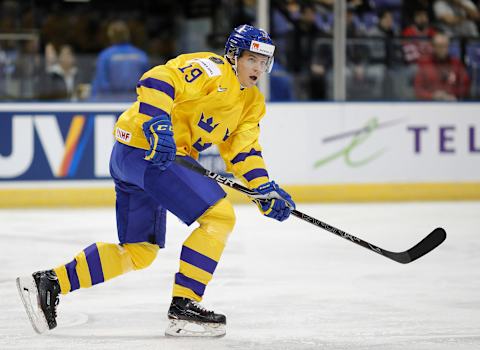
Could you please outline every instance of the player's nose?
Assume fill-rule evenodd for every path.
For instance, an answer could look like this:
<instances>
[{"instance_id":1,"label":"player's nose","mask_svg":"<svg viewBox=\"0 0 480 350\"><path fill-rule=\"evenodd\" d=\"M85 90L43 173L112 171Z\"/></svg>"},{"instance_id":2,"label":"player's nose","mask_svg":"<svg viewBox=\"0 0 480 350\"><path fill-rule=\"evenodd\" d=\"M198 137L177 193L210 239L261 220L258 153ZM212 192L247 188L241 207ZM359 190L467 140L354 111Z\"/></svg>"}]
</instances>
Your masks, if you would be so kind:
<instances>
[{"instance_id":1,"label":"player's nose","mask_svg":"<svg viewBox=\"0 0 480 350\"><path fill-rule=\"evenodd\" d=\"M253 67L255 72L258 73L262 71L262 62L255 62L254 66Z\"/></svg>"}]
</instances>

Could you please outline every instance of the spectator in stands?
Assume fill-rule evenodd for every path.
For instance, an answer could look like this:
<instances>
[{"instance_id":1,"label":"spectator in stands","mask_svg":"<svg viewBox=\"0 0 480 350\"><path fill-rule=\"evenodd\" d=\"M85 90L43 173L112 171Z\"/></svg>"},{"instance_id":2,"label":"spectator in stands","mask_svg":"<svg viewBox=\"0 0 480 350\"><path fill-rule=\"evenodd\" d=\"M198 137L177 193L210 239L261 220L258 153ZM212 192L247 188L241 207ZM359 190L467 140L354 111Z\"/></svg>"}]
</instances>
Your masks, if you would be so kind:
<instances>
[{"instance_id":1,"label":"spectator in stands","mask_svg":"<svg viewBox=\"0 0 480 350\"><path fill-rule=\"evenodd\" d=\"M432 40L433 53L430 57L420 60L414 84L417 99L428 100L453 101L467 98L469 93L470 81L466 70L462 62L458 59L449 55L449 37L441 33L437 33Z\"/></svg>"},{"instance_id":2,"label":"spectator in stands","mask_svg":"<svg viewBox=\"0 0 480 350\"><path fill-rule=\"evenodd\" d=\"M395 8L399 8L401 7L403 2L407 2L404 0L371 0L371 1L377 9L381 9L390 8L390 9Z\"/></svg>"},{"instance_id":3,"label":"spectator in stands","mask_svg":"<svg viewBox=\"0 0 480 350\"><path fill-rule=\"evenodd\" d=\"M270 101L274 102L285 101L293 101L293 94L294 90L292 78L290 74L286 70L279 60L275 60L272 70L270 74Z\"/></svg>"},{"instance_id":4,"label":"spectator in stands","mask_svg":"<svg viewBox=\"0 0 480 350\"><path fill-rule=\"evenodd\" d=\"M272 25L271 32L275 39L276 47L275 55L277 61L279 59L288 63L288 57L292 57L291 48L295 42L294 23L297 22L301 15L301 10L300 6L296 0L288 0L284 3L280 3L276 6L272 8ZM223 46L223 34L221 35Z\"/></svg>"},{"instance_id":5,"label":"spectator in stands","mask_svg":"<svg viewBox=\"0 0 480 350\"><path fill-rule=\"evenodd\" d=\"M390 47L392 43L391 39L398 36L398 31L394 24L394 20L392 12L388 10L384 10L380 12L379 19L377 26L371 28L367 33L368 36L374 38L370 45L370 58L371 62L378 64L388 64L389 56L391 52L391 47Z\"/></svg>"},{"instance_id":6,"label":"spectator in stands","mask_svg":"<svg viewBox=\"0 0 480 350\"><path fill-rule=\"evenodd\" d=\"M401 17L402 21L402 27L407 27L411 22L414 17L414 15L418 10L422 10L426 11L430 22L433 22L434 17L435 18L433 10L433 0L417 0L415 1L403 1Z\"/></svg>"},{"instance_id":7,"label":"spectator in stands","mask_svg":"<svg viewBox=\"0 0 480 350\"><path fill-rule=\"evenodd\" d=\"M97 60L95 75L92 86L92 95L93 99L112 100L134 100L136 97L136 93L133 87L143 73L149 69L148 57L146 53L138 48L130 44L130 32L125 22L121 21L114 21L108 26L107 33L109 39L112 45L101 52Z\"/></svg>"},{"instance_id":8,"label":"spectator in stands","mask_svg":"<svg viewBox=\"0 0 480 350\"><path fill-rule=\"evenodd\" d=\"M368 62L364 65L358 65L353 68L352 75L353 80L351 83L352 98L366 99L378 99L384 97L386 91L384 88L386 76L386 68L390 61L391 45L393 41L389 40L397 35L397 31L394 25L393 16L390 11L384 10L379 14L379 21L377 25L368 30L367 35L372 38L367 44L368 56Z\"/></svg>"},{"instance_id":9,"label":"spectator in stands","mask_svg":"<svg viewBox=\"0 0 480 350\"><path fill-rule=\"evenodd\" d=\"M13 71L12 67L11 69L12 64L11 64L9 59L7 53L2 46L2 44L0 41L0 100L7 99L9 94L8 89L7 90L8 86L7 80L8 82L8 76L12 74L8 71Z\"/></svg>"},{"instance_id":10,"label":"spectator in stands","mask_svg":"<svg viewBox=\"0 0 480 350\"><path fill-rule=\"evenodd\" d=\"M313 52L317 38L325 37L325 34L319 26L317 22L317 13L314 6L308 5L302 6L300 18L295 22L294 39L288 53L288 62L290 62L290 68L296 73L295 82L298 87L299 94L298 95L299 99L309 99L316 98L311 95L319 89L312 87L312 77L311 66L313 58Z\"/></svg>"},{"instance_id":11,"label":"spectator in stands","mask_svg":"<svg viewBox=\"0 0 480 350\"><path fill-rule=\"evenodd\" d=\"M357 14L364 14L362 13L373 11L375 5L372 1L368 0L348 0L347 3L348 8L350 8Z\"/></svg>"},{"instance_id":12,"label":"spectator in stands","mask_svg":"<svg viewBox=\"0 0 480 350\"><path fill-rule=\"evenodd\" d=\"M394 67L391 73L393 83L392 86L393 96L406 100L410 100L415 98L413 86L417 70L417 63L419 59L429 57L432 53L431 39L435 35L436 31L430 24L430 20L428 14L428 9L424 6L414 7L413 14L408 15L411 22L403 31L401 35L409 40L402 40L401 46L402 52L403 62Z\"/></svg>"},{"instance_id":13,"label":"spectator in stands","mask_svg":"<svg viewBox=\"0 0 480 350\"><path fill-rule=\"evenodd\" d=\"M403 46L403 50L405 59L408 63L416 62L420 57L424 57L430 55L432 50L431 43L431 39L437 31L430 25L427 11L423 9L419 9L415 11L413 18L413 23L404 29L402 33L402 37L411 37L413 40L406 41Z\"/></svg>"},{"instance_id":14,"label":"spectator in stands","mask_svg":"<svg viewBox=\"0 0 480 350\"><path fill-rule=\"evenodd\" d=\"M21 99L31 99L37 97L41 82L40 78L45 68L45 63L42 56L40 48L40 40L36 37L32 37L32 38L21 43L21 49L17 58L15 61L15 68L14 77L19 81L19 93L17 97Z\"/></svg>"},{"instance_id":15,"label":"spectator in stands","mask_svg":"<svg viewBox=\"0 0 480 350\"><path fill-rule=\"evenodd\" d=\"M334 0L316 0L315 2L316 11L323 15L333 14Z\"/></svg>"},{"instance_id":16,"label":"spectator in stands","mask_svg":"<svg viewBox=\"0 0 480 350\"><path fill-rule=\"evenodd\" d=\"M413 15L413 19L412 23L403 30L402 35L406 37L414 37L431 38L435 33L435 29L430 25L430 21L428 15L427 10L421 9L416 9Z\"/></svg>"},{"instance_id":17,"label":"spectator in stands","mask_svg":"<svg viewBox=\"0 0 480 350\"><path fill-rule=\"evenodd\" d=\"M288 14L287 17L291 19L289 20L298 20L301 16L301 9L300 5L297 0L287 0L286 3L285 8Z\"/></svg>"},{"instance_id":18,"label":"spectator in stands","mask_svg":"<svg viewBox=\"0 0 480 350\"><path fill-rule=\"evenodd\" d=\"M62 45L59 50L57 55L56 51L52 44L47 44L45 57L46 63L46 71L41 80L41 85L39 95L39 99L76 101L88 98L88 86L84 82L84 78L76 65L73 48L69 45Z\"/></svg>"},{"instance_id":19,"label":"spectator in stands","mask_svg":"<svg viewBox=\"0 0 480 350\"><path fill-rule=\"evenodd\" d=\"M316 20L316 12L314 7L309 5L303 7L301 11L301 15L295 23L295 39L293 45L294 50L289 53L290 60L295 62L294 70L299 71L309 66L312 55L313 43L315 39L324 35Z\"/></svg>"},{"instance_id":20,"label":"spectator in stands","mask_svg":"<svg viewBox=\"0 0 480 350\"><path fill-rule=\"evenodd\" d=\"M309 83L310 99L315 100L322 100L330 98L333 98L332 93L333 93L332 88L333 54L332 49L333 51L331 40L320 39L316 41L310 66L310 78Z\"/></svg>"},{"instance_id":21,"label":"spectator in stands","mask_svg":"<svg viewBox=\"0 0 480 350\"><path fill-rule=\"evenodd\" d=\"M398 35L398 31L394 24L394 20L392 12L387 10L381 10L379 17L379 21L377 26L371 28L368 32L368 36L375 37L382 37L389 38L394 37Z\"/></svg>"},{"instance_id":22,"label":"spectator in stands","mask_svg":"<svg viewBox=\"0 0 480 350\"><path fill-rule=\"evenodd\" d=\"M358 17L355 13L355 11L353 7L347 6L346 21L346 34L347 38L351 38L362 37L366 35L365 27Z\"/></svg>"},{"instance_id":23,"label":"spectator in stands","mask_svg":"<svg viewBox=\"0 0 480 350\"><path fill-rule=\"evenodd\" d=\"M346 31L348 40L346 50L346 82L347 98L355 100L369 98L371 85L373 81L369 68L369 44L361 39L365 34L364 28L356 21L355 9L350 3L347 7L346 20ZM333 64L332 47L327 48L325 46L319 49L322 54L318 55L313 71L318 75L322 72L326 71L327 81L329 85L333 85L331 72ZM333 90L330 86L327 87L328 98L333 98L332 94Z\"/></svg>"},{"instance_id":24,"label":"spectator in stands","mask_svg":"<svg viewBox=\"0 0 480 350\"><path fill-rule=\"evenodd\" d=\"M475 22L480 19L480 14L475 4L469 0L437 0L434 4L434 13L437 19L440 23L440 29L444 32L452 36L467 37L474 37L478 36L478 30Z\"/></svg>"},{"instance_id":25,"label":"spectator in stands","mask_svg":"<svg viewBox=\"0 0 480 350\"><path fill-rule=\"evenodd\" d=\"M371 0L347 0L347 7L358 15L362 14L367 11L372 11L375 6ZM331 13L333 12L335 0L316 0L311 2L316 4L317 10L321 13Z\"/></svg>"}]
</instances>

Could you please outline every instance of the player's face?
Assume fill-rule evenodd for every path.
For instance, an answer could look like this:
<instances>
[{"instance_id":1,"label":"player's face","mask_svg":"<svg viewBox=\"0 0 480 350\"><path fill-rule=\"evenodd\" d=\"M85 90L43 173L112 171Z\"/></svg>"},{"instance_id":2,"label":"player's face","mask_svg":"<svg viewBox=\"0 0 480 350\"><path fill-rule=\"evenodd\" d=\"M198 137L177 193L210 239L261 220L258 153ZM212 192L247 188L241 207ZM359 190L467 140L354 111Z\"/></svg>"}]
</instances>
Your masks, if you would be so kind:
<instances>
[{"instance_id":1,"label":"player's face","mask_svg":"<svg viewBox=\"0 0 480 350\"><path fill-rule=\"evenodd\" d=\"M268 66L268 57L263 55L247 51L244 51L241 56L237 60L237 69L238 77L240 84L244 87L248 88L254 86L258 81L261 75L267 70Z\"/></svg>"}]
</instances>

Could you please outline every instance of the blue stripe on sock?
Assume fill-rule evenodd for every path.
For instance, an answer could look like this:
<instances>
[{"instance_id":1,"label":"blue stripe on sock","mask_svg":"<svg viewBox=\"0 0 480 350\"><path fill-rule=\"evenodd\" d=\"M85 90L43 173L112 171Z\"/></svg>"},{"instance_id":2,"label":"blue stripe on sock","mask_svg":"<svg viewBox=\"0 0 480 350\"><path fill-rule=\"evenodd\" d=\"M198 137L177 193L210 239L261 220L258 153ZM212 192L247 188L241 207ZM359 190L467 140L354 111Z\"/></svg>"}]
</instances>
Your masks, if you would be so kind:
<instances>
[{"instance_id":1,"label":"blue stripe on sock","mask_svg":"<svg viewBox=\"0 0 480 350\"><path fill-rule=\"evenodd\" d=\"M104 277L100 258L97 246L96 244L92 244L84 250L91 278L92 285L104 282Z\"/></svg>"},{"instance_id":2,"label":"blue stripe on sock","mask_svg":"<svg viewBox=\"0 0 480 350\"><path fill-rule=\"evenodd\" d=\"M217 265L216 261L200 253L185 246L183 246L182 249L180 259L203 270L213 274Z\"/></svg>"},{"instance_id":3,"label":"blue stripe on sock","mask_svg":"<svg viewBox=\"0 0 480 350\"><path fill-rule=\"evenodd\" d=\"M204 293L206 287L207 286L199 282L180 273L176 273L175 278L175 283L186 288L190 289L196 294L201 297Z\"/></svg>"},{"instance_id":4,"label":"blue stripe on sock","mask_svg":"<svg viewBox=\"0 0 480 350\"><path fill-rule=\"evenodd\" d=\"M71 288L70 291L73 291L79 289L80 287L78 276L76 270L77 261L74 259L69 263L65 265L70 283Z\"/></svg>"}]
</instances>

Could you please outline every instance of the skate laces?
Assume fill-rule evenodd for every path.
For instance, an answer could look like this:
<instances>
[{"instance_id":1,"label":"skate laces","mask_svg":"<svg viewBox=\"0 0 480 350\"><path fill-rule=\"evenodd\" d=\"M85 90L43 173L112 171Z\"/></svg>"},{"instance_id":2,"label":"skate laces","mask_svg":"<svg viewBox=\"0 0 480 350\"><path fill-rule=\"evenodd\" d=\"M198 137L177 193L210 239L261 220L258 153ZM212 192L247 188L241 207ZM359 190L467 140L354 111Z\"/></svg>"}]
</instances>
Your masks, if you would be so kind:
<instances>
[{"instance_id":1,"label":"skate laces","mask_svg":"<svg viewBox=\"0 0 480 350\"><path fill-rule=\"evenodd\" d=\"M208 310L203 306L197 302L193 300L191 302L193 306L200 310L201 311L207 313L213 313L213 311L210 311Z\"/></svg>"}]
</instances>

